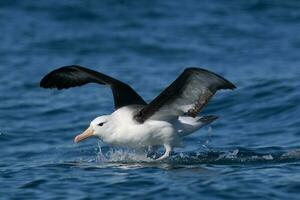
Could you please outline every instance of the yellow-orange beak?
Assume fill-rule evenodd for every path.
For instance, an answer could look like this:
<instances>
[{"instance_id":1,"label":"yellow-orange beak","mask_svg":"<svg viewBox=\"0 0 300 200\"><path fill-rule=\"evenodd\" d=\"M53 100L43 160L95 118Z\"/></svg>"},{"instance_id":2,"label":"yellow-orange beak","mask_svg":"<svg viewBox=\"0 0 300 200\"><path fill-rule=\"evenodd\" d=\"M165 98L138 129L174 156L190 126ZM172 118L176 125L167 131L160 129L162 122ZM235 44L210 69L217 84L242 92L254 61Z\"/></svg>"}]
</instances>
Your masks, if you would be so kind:
<instances>
[{"instance_id":1,"label":"yellow-orange beak","mask_svg":"<svg viewBox=\"0 0 300 200\"><path fill-rule=\"evenodd\" d=\"M84 132L76 136L74 140L75 143L79 143L79 142L92 136L93 136L94 132L92 128L90 126L89 128L84 131Z\"/></svg>"}]
</instances>

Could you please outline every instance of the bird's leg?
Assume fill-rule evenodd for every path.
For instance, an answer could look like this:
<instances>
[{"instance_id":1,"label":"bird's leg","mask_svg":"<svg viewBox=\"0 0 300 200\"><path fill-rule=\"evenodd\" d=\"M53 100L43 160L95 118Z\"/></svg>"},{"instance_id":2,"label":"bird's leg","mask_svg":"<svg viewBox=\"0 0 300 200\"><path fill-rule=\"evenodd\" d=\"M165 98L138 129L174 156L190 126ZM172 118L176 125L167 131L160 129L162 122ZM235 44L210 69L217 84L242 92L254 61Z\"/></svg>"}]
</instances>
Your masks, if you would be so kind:
<instances>
[{"instance_id":1,"label":"bird's leg","mask_svg":"<svg viewBox=\"0 0 300 200\"><path fill-rule=\"evenodd\" d=\"M169 157L172 151L172 146L168 144L164 144L165 150L165 152L162 156L157 159L156 160L156 161L160 161L165 159Z\"/></svg>"}]
</instances>

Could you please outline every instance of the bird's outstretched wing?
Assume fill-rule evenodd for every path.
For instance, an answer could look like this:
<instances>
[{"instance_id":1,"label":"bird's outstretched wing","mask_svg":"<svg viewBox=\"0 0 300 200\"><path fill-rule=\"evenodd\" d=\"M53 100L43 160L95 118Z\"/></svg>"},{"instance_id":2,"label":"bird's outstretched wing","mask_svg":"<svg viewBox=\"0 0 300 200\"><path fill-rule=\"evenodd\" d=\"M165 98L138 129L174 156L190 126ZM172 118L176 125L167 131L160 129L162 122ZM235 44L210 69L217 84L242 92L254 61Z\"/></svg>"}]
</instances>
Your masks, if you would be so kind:
<instances>
[{"instance_id":1,"label":"bird's outstretched wing","mask_svg":"<svg viewBox=\"0 0 300 200\"><path fill-rule=\"evenodd\" d=\"M72 65L70 66L66 66L56 69L52 71L43 78L40 83L40 86L44 88L51 88L64 89L72 87L79 86L89 83L95 83L107 85L111 87L113 94L115 106L115 109L117 109L124 106L136 104L139 105L147 105L147 103L128 85L118 80L106 75L84 67L76 65Z\"/></svg>"},{"instance_id":2,"label":"bird's outstretched wing","mask_svg":"<svg viewBox=\"0 0 300 200\"><path fill-rule=\"evenodd\" d=\"M135 115L135 119L140 123L142 123L148 119L161 120L166 120L174 118L180 116L185 115L195 117L208 102L213 95L220 89L234 89L235 87L232 83L222 77L221 76L207 70L199 68L187 68L177 79L155 98L155 99L142 109Z\"/></svg>"}]
</instances>

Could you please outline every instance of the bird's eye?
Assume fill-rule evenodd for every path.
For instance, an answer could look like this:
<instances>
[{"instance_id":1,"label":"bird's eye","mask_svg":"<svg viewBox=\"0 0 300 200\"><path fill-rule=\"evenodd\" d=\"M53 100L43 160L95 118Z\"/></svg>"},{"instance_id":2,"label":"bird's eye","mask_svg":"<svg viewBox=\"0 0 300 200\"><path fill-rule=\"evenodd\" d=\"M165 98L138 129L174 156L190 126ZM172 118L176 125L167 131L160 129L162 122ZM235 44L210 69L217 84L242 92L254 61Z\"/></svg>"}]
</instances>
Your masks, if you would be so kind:
<instances>
[{"instance_id":1,"label":"bird's eye","mask_svg":"<svg viewBox=\"0 0 300 200\"><path fill-rule=\"evenodd\" d=\"M99 126L103 126L104 124L104 122L102 122L97 125Z\"/></svg>"}]
</instances>

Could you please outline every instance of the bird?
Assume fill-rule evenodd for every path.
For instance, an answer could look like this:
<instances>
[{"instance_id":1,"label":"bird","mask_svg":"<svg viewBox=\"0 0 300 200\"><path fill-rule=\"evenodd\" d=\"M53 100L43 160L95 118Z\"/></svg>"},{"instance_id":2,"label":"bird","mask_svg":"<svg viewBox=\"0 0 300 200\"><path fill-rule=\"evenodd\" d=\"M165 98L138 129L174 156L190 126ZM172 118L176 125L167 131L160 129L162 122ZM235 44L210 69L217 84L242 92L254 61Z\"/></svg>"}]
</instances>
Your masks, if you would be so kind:
<instances>
[{"instance_id":1,"label":"bird","mask_svg":"<svg viewBox=\"0 0 300 200\"><path fill-rule=\"evenodd\" d=\"M103 142L112 146L138 149L163 147L165 151L157 160L159 161L168 158L176 147L183 147L182 142L184 137L211 123L217 119L218 115L199 116L200 112L218 90L225 89L236 89L235 85L218 74L202 68L193 67L185 68L183 72L167 87L156 97L148 103L129 85L119 80L102 73L93 70L79 65L70 65L58 68L45 75L40 82L40 87L45 88L55 88L59 90L84 85L90 83L96 83L102 85L109 86L112 91L114 102L114 111L110 114L108 114L97 117L91 121L87 129L74 138L74 142L78 143L93 136L98 138Z\"/></svg>"}]
</instances>

